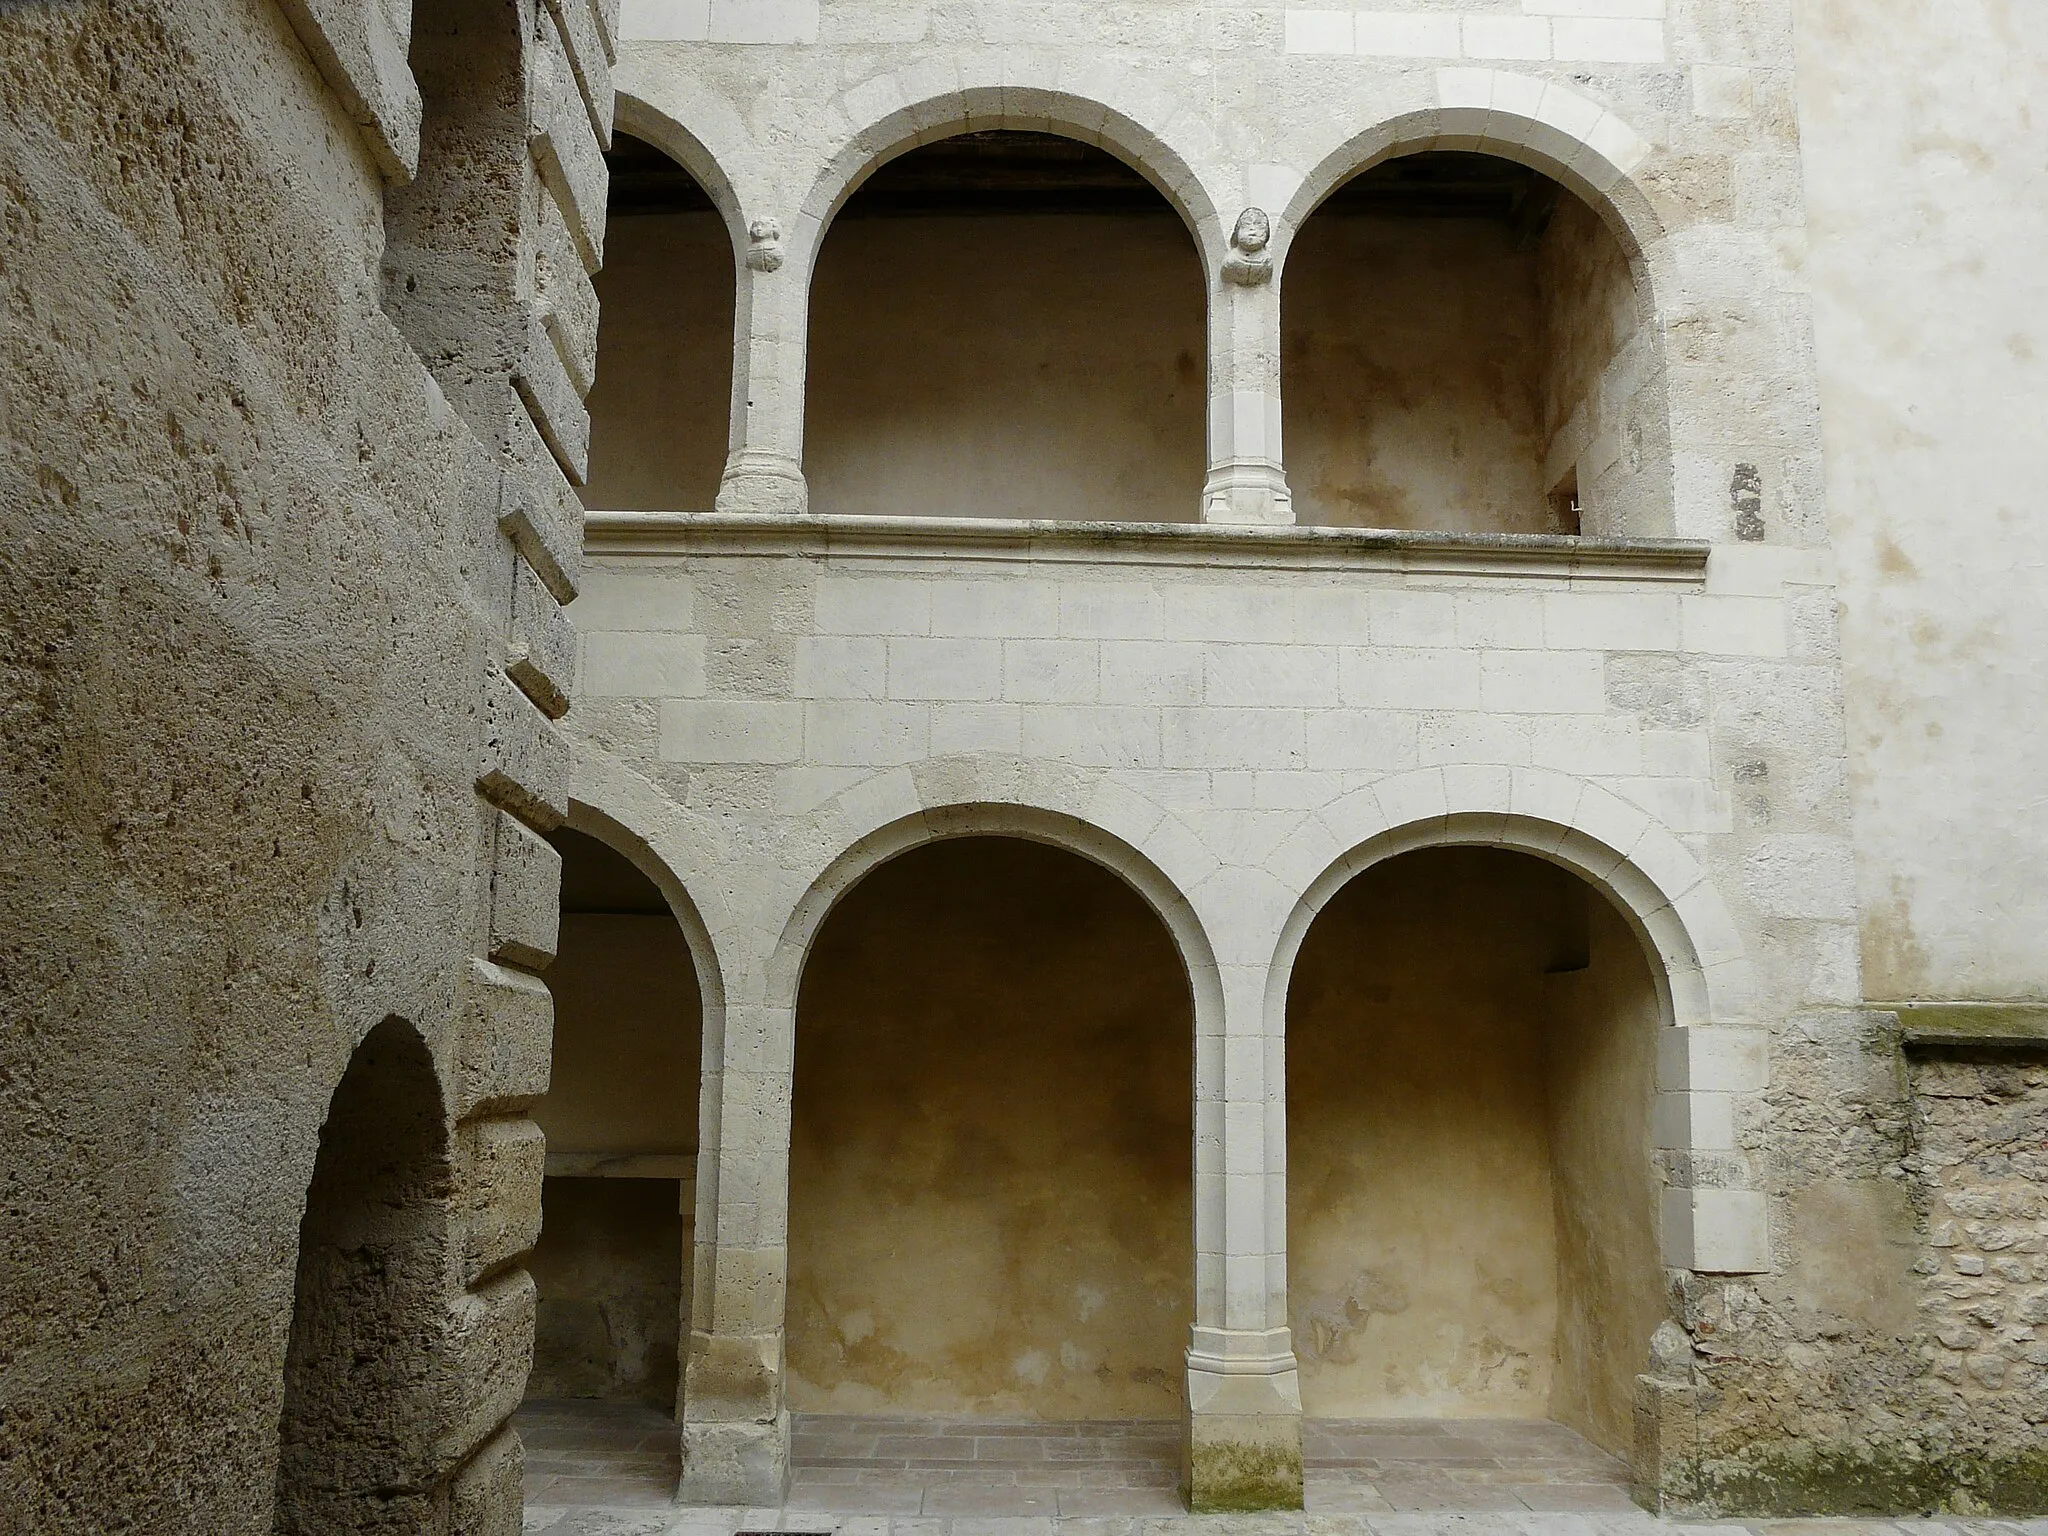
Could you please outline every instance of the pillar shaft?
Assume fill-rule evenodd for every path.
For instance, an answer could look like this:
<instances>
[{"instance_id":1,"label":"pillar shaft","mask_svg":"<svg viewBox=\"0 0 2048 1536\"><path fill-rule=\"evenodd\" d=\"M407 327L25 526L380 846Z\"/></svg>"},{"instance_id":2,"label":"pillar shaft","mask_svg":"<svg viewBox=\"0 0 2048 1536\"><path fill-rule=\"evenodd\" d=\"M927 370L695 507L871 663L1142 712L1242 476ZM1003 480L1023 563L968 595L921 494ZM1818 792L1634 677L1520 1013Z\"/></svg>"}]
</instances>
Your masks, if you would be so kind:
<instances>
[{"instance_id":1,"label":"pillar shaft","mask_svg":"<svg viewBox=\"0 0 2048 1536\"><path fill-rule=\"evenodd\" d=\"M1208 469L1202 512L1204 522L1258 525L1285 525L1295 520L1284 472L1281 447L1279 295L1270 278L1252 285L1226 280L1215 283L1209 313L1209 368Z\"/></svg>"},{"instance_id":2,"label":"pillar shaft","mask_svg":"<svg viewBox=\"0 0 2048 1536\"><path fill-rule=\"evenodd\" d=\"M792 263L765 270L743 267L736 287L734 365L728 457L715 504L720 512L807 513L808 495L802 467L807 328L806 274Z\"/></svg>"},{"instance_id":3,"label":"pillar shaft","mask_svg":"<svg viewBox=\"0 0 2048 1536\"><path fill-rule=\"evenodd\" d=\"M1284 1041L1266 1018L1263 970L1258 966L1222 966L1221 1030L1197 1039L1197 1313L1187 1357L1187 1427L1183 1470L1192 1509L1198 1512L1302 1507L1300 1391L1287 1321L1284 1066Z\"/></svg>"}]
</instances>

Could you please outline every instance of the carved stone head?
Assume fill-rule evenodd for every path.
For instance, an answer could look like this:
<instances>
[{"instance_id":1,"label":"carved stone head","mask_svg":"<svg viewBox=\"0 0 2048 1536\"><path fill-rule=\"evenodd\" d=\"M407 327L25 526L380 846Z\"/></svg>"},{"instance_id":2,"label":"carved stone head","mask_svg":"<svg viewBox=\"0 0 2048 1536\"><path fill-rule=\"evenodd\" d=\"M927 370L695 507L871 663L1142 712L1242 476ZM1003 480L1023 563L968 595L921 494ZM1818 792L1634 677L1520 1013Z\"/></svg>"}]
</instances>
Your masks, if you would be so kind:
<instances>
[{"instance_id":1,"label":"carved stone head","mask_svg":"<svg viewBox=\"0 0 2048 1536\"><path fill-rule=\"evenodd\" d=\"M1246 207L1240 214L1233 229L1231 241L1236 248L1247 253L1257 254L1269 244L1271 231L1269 218L1265 211L1257 207Z\"/></svg>"}]
</instances>

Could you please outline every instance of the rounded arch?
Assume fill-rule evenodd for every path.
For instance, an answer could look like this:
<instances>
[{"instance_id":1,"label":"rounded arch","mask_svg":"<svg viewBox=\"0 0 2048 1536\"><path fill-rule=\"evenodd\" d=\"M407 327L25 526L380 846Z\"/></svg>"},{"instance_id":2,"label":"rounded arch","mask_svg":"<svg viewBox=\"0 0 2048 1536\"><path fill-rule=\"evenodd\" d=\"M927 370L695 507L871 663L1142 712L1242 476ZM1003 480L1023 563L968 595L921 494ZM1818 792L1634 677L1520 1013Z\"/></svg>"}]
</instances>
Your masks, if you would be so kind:
<instances>
[{"instance_id":1,"label":"rounded arch","mask_svg":"<svg viewBox=\"0 0 2048 1536\"><path fill-rule=\"evenodd\" d=\"M799 900L782 929L769 965L774 1004L793 1012L804 963L830 912L866 875L902 854L940 841L979 836L1014 837L1062 849L1106 869L1134 890L1166 927L1188 978L1197 1035L1220 1032L1222 1001L1220 978L1210 941L1192 905L1158 865L1133 845L1078 817L1017 803L982 802L952 805L899 817L862 836L828 865Z\"/></svg>"},{"instance_id":2,"label":"rounded arch","mask_svg":"<svg viewBox=\"0 0 2048 1536\"><path fill-rule=\"evenodd\" d=\"M1614 112L1562 86L1505 71L1478 69L1440 71L1437 104L1380 121L1330 147L1300 182L1279 219L1275 239L1275 262L1282 265L1292 238L1320 204L1343 183L1383 161L1427 150L1462 150L1499 156L1547 174L1587 203L1617 236L1647 297L1649 288L1645 256L1665 232L1653 205L1633 174L1652 151L1651 143Z\"/></svg>"},{"instance_id":3,"label":"rounded arch","mask_svg":"<svg viewBox=\"0 0 2048 1536\"><path fill-rule=\"evenodd\" d=\"M717 158L700 137L669 111L645 98L622 89L616 95L615 127L656 147L687 171L710 199L727 227L736 263L743 261L747 245L746 222L738 195Z\"/></svg>"},{"instance_id":4,"label":"rounded arch","mask_svg":"<svg viewBox=\"0 0 2048 1536\"><path fill-rule=\"evenodd\" d=\"M327 1104L301 1218L283 1374L273 1508L279 1530L353 1529L373 1513L398 1528L426 1528L445 1476L433 1458L436 1359L443 1353L455 1177L445 1088L428 1043L413 1022L391 1014L366 1032Z\"/></svg>"},{"instance_id":5,"label":"rounded arch","mask_svg":"<svg viewBox=\"0 0 2048 1536\"><path fill-rule=\"evenodd\" d=\"M827 161L802 202L794 241L804 273L810 270L834 216L866 179L889 162L919 146L963 133L1007 129L1057 134L1093 144L1116 156L1158 189L1190 229L1208 271L1215 270L1227 243L1214 202L1187 160L1159 131L1100 101L1056 89L983 83L913 100L859 127ZM862 120L854 99L869 89L860 86L841 102L851 119Z\"/></svg>"},{"instance_id":6,"label":"rounded arch","mask_svg":"<svg viewBox=\"0 0 2048 1536\"><path fill-rule=\"evenodd\" d=\"M1318 836L1300 851L1312 872L1281 928L1268 974L1265 1010L1269 1029L1283 1036L1288 984L1301 944L1316 915L1357 873L1400 854L1434 846L1481 845L1528 853L1576 873L1613 902L1642 944L1657 986L1661 1016L1667 1025L1730 1023L1747 1016L1749 969L1727 909L1699 864L1681 842L1638 808L1589 782L1546 770L1450 769L1401 774L1339 802L1317 818Z\"/></svg>"},{"instance_id":7,"label":"rounded arch","mask_svg":"<svg viewBox=\"0 0 2048 1536\"><path fill-rule=\"evenodd\" d=\"M684 938L701 990L707 1054L716 1029L721 1035L725 996L722 974L712 936L686 886L643 836L614 815L584 801L571 798L567 823L573 829L595 838L625 857L660 890Z\"/></svg>"}]
</instances>

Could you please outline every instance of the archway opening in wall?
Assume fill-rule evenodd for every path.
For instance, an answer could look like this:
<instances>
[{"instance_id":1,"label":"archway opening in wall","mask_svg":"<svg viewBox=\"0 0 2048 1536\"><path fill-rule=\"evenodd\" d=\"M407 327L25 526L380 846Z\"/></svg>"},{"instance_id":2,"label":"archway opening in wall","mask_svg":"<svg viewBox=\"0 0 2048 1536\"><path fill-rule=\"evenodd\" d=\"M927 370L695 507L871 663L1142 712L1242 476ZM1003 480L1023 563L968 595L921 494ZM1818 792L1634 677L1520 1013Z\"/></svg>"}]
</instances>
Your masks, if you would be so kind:
<instances>
[{"instance_id":1,"label":"archway opening in wall","mask_svg":"<svg viewBox=\"0 0 2048 1536\"><path fill-rule=\"evenodd\" d=\"M391 1018L370 1031L353 1055L323 1123L301 1228L286 1362L273 1526L280 1536L316 1536L369 1529L422 1533L441 1529L445 1513L435 1460L438 1361L446 1341L445 1249L451 1177L440 1095L428 1048L410 1024Z\"/></svg>"},{"instance_id":2,"label":"archway opening in wall","mask_svg":"<svg viewBox=\"0 0 2048 1536\"><path fill-rule=\"evenodd\" d=\"M1648 535L1670 532L1668 448L1661 365L1647 304L1622 244L1594 208L1537 170L1486 154L1432 151L1382 161L1341 185L1307 218L1287 253L1282 283L1282 382L1287 470L1298 522L1310 524L1469 533Z\"/></svg>"},{"instance_id":3,"label":"archway opening in wall","mask_svg":"<svg viewBox=\"0 0 2048 1536\"><path fill-rule=\"evenodd\" d=\"M1169 1513L1177 1464L1183 1361L1192 1315L1193 1002L1178 948L1158 914L1121 878L1077 853L1014 837L973 836L927 844L878 866L836 904L819 931L803 972L797 1014L789 1209L788 1375L798 1481L843 1475L818 1459L890 1455L872 1442L878 1415L921 1443L895 1464L900 1492L925 1480L923 1512L1050 1513L1085 1446L1099 1478L1125 1476ZM869 1438L856 1447L833 1427L854 1414ZM1104 1440L1078 1439L1094 1423Z\"/></svg>"},{"instance_id":4,"label":"archway opening in wall","mask_svg":"<svg viewBox=\"0 0 2048 1536\"><path fill-rule=\"evenodd\" d=\"M805 465L812 510L820 513L1179 522L1197 517L1205 469L1205 285L1193 234L1160 191L1111 153L1078 140L1041 132L980 131L935 141L889 161L864 182L836 215L817 259L810 298Z\"/></svg>"},{"instance_id":5,"label":"archway opening in wall","mask_svg":"<svg viewBox=\"0 0 2048 1536\"><path fill-rule=\"evenodd\" d=\"M677 1470L672 1425L679 1412L680 1355L688 1336L703 1009L699 981L682 930L660 889L633 862L599 838L565 826L551 837L563 859L558 955L544 976L556 1006L550 1089L532 1110L548 1144L541 1237L527 1265L536 1285L535 1353L519 1424L527 1445L529 1476L555 1478L559 1495L573 1495L578 1476L645 1477L650 1490L673 1492Z\"/></svg>"},{"instance_id":6,"label":"archway opening in wall","mask_svg":"<svg viewBox=\"0 0 2048 1536\"><path fill-rule=\"evenodd\" d=\"M610 174L604 267L595 278L600 317L595 379L588 398L591 426L590 467L581 498L589 509L706 511L712 508L729 448L734 337L734 255L728 227L700 183L662 149L617 130L606 158Z\"/></svg>"},{"instance_id":7,"label":"archway opening in wall","mask_svg":"<svg viewBox=\"0 0 2048 1536\"><path fill-rule=\"evenodd\" d=\"M1651 1334L1666 1314L1655 1217L1659 1189L1650 1126L1661 1003L1651 960L1618 908L1580 876L1528 854L1478 846L1414 851L1371 866L1346 884L1314 919L1291 973L1287 1005L1289 1298L1307 1430L1310 1492L1360 1478L1392 1478L1411 1499L1434 1481L1457 1508L1458 1465L1487 1469L1502 1500L1537 1489L1536 1508L1623 1507L1635 1377L1646 1367ZM1573 1485L1580 1503L1558 1503L1558 1484Z\"/></svg>"}]
</instances>

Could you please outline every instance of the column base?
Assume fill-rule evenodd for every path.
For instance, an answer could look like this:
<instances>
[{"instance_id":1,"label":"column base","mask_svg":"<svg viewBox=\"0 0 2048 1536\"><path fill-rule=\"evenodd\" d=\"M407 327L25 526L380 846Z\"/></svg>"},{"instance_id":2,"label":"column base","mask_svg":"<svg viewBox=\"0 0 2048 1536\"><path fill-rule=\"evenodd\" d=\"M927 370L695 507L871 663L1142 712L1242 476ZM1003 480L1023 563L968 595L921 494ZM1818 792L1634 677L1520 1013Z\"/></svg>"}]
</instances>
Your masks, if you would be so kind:
<instances>
[{"instance_id":1,"label":"column base","mask_svg":"<svg viewBox=\"0 0 2048 1536\"><path fill-rule=\"evenodd\" d=\"M684 1422L682 1429L682 1470L675 1499L680 1504L766 1507L782 1505L788 1491L790 1418L786 1410L769 1422Z\"/></svg>"},{"instance_id":2,"label":"column base","mask_svg":"<svg viewBox=\"0 0 2048 1536\"><path fill-rule=\"evenodd\" d=\"M743 452L732 456L724 471L714 505L720 513L752 513L800 516L808 513L808 487L798 462L781 455Z\"/></svg>"},{"instance_id":3,"label":"column base","mask_svg":"<svg viewBox=\"0 0 2048 1536\"><path fill-rule=\"evenodd\" d=\"M1248 1332L1197 1328L1187 1359L1187 1427L1184 1442L1183 1483L1190 1510L1198 1514L1303 1508L1301 1413L1297 1370L1288 1329Z\"/></svg>"},{"instance_id":4,"label":"column base","mask_svg":"<svg viewBox=\"0 0 2048 1536\"><path fill-rule=\"evenodd\" d=\"M1212 468L1203 492L1202 519L1207 524L1258 526L1288 526L1296 522L1291 497L1283 472L1276 465L1260 464L1225 464Z\"/></svg>"}]
</instances>

